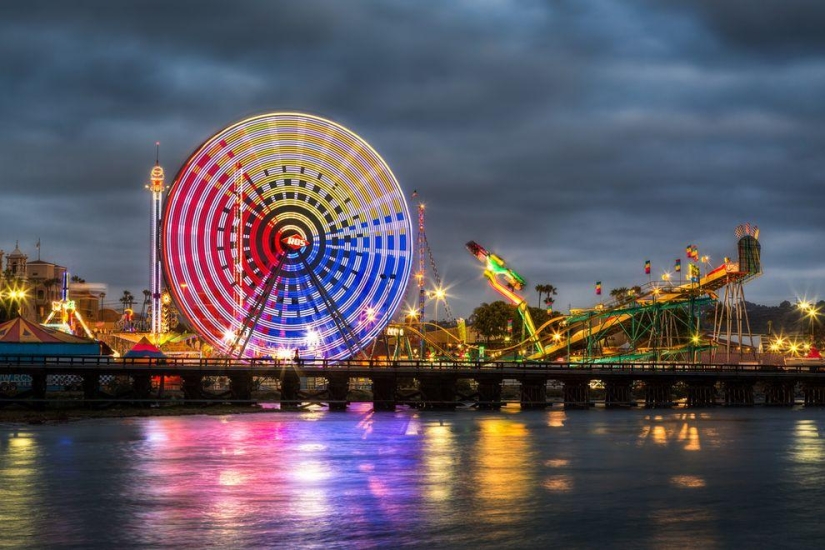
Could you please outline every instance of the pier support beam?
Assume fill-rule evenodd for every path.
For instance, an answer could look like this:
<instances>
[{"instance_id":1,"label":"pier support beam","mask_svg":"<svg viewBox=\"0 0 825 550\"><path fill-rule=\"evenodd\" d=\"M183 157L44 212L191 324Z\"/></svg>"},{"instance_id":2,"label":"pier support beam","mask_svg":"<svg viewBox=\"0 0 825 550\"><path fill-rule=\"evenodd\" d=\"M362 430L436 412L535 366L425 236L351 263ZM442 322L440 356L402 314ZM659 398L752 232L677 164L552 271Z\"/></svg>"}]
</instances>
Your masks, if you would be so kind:
<instances>
[{"instance_id":1,"label":"pier support beam","mask_svg":"<svg viewBox=\"0 0 825 550\"><path fill-rule=\"evenodd\" d=\"M486 378L482 379L477 379L478 399L478 410L500 410L502 405L501 398L502 390L501 385L502 379L493 379Z\"/></svg>"},{"instance_id":2,"label":"pier support beam","mask_svg":"<svg viewBox=\"0 0 825 550\"><path fill-rule=\"evenodd\" d=\"M565 410L581 410L590 408L590 387L588 379L572 379L563 381L563 392L564 406Z\"/></svg>"},{"instance_id":3,"label":"pier support beam","mask_svg":"<svg viewBox=\"0 0 825 550\"><path fill-rule=\"evenodd\" d=\"M84 374L82 384L84 399L90 401L98 399L100 395L99 387L100 385L100 375L95 373L93 374Z\"/></svg>"},{"instance_id":4,"label":"pier support beam","mask_svg":"<svg viewBox=\"0 0 825 550\"><path fill-rule=\"evenodd\" d=\"M31 377L31 385L32 397L35 401L33 408L37 410L45 410L46 406L45 402L47 390L47 374L33 374Z\"/></svg>"},{"instance_id":5,"label":"pier support beam","mask_svg":"<svg viewBox=\"0 0 825 550\"><path fill-rule=\"evenodd\" d=\"M672 397L673 381L669 380L647 380L645 383L645 408L668 408L673 407L674 403Z\"/></svg>"},{"instance_id":6,"label":"pier support beam","mask_svg":"<svg viewBox=\"0 0 825 550\"><path fill-rule=\"evenodd\" d=\"M795 402L795 382L783 381L766 382L764 386L765 406L793 406Z\"/></svg>"},{"instance_id":7,"label":"pier support beam","mask_svg":"<svg viewBox=\"0 0 825 550\"><path fill-rule=\"evenodd\" d=\"M329 411L345 411L347 407L347 397L349 390L349 377L345 375L338 375L336 376L328 376L327 381L327 386L329 397Z\"/></svg>"},{"instance_id":8,"label":"pier support beam","mask_svg":"<svg viewBox=\"0 0 825 550\"><path fill-rule=\"evenodd\" d=\"M229 375L229 384L230 396L233 401L244 401L247 403L237 403L252 405L253 377L250 373L239 373Z\"/></svg>"},{"instance_id":9,"label":"pier support beam","mask_svg":"<svg viewBox=\"0 0 825 550\"><path fill-rule=\"evenodd\" d=\"M825 405L825 386L820 382L806 382L803 388L804 396L804 405L807 407L812 406L820 407Z\"/></svg>"},{"instance_id":10,"label":"pier support beam","mask_svg":"<svg viewBox=\"0 0 825 550\"><path fill-rule=\"evenodd\" d=\"M754 385L753 381L749 380L728 380L724 382L725 406L754 406L754 393L753 389Z\"/></svg>"},{"instance_id":11,"label":"pier support beam","mask_svg":"<svg viewBox=\"0 0 825 550\"><path fill-rule=\"evenodd\" d=\"M372 378L373 396L373 406L375 411L395 411L396 407L396 381L394 377L384 376Z\"/></svg>"},{"instance_id":12,"label":"pier support beam","mask_svg":"<svg viewBox=\"0 0 825 550\"><path fill-rule=\"evenodd\" d=\"M626 408L636 406L632 396L632 381L623 379L618 380L614 379L604 380L605 390L605 408Z\"/></svg>"},{"instance_id":13,"label":"pier support beam","mask_svg":"<svg viewBox=\"0 0 825 550\"><path fill-rule=\"evenodd\" d=\"M714 380L703 381L696 382L687 382L687 406L691 408L697 408L712 407L716 405L716 386Z\"/></svg>"},{"instance_id":14,"label":"pier support beam","mask_svg":"<svg viewBox=\"0 0 825 550\"><path fill-rule=\"evenodd\" d=\"M280 382L280 400L282 409L296 409L300 407L300 378L296 372L290 369L288 369L283 372Z\"/></svg>"},{"instance_id":15,"label":"pier support beam","mask_svg":"<svg viewBox=\"0 0 825 550\"><path fill-rule=\"evenodd\" d=\"M547 395L546 391L547 381L544 377L538 378L524 377L521 381L521 386L520 405L522 410L544 410L547 406Z\"/></svg>"},{"instance_id":16,"label":"pier support beam","mask_svg":"<svg viewBox=\"0 0 825 550\"><path fill-rule=\"evenodd\" d=\"M203 398L203 376L198 374L186 374L181 376L181 383L180 387L185 400L197 400Z\"/></svg>"},{"instance_id":17,"label":"pier support beam","mask_svg":"<svg viewBox=\"0 0 825 550\"><path fill-rule=\"evenodd\" d=\"M427 376L419 378L419 388L422 395L422 400L425 410L455 410L456 406L456 378L449 376Z\"/></svg>"},{"instance_id":18,"label":"pier support beam","mask_svg":"<svg viewBox=\"0 0 825 550\"><path fill-rule=\"evenodd\" d=\"M150 399L151 395L151 376L147 374L132 375L132 384L133 394L136 400L139 400L134 404L140 406L148 406L148 404L144 401Z\"/></svg>"}]
</instances>

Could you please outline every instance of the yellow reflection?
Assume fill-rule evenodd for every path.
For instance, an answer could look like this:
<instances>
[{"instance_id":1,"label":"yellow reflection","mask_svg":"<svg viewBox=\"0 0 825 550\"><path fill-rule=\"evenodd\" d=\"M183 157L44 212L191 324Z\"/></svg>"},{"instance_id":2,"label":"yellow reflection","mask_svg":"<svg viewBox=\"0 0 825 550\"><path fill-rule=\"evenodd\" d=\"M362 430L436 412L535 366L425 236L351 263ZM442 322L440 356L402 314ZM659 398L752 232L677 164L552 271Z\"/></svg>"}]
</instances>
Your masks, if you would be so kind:
<instances>
[{"instance_id":1,"label":"yellow reflection","mask_svg":"<svg viewBox=\"0 0 825 550\"><path fill-rule=\"evenodd\" d=\"M570 492L573 487L573 481L571 476L564 474L566 475L556 475L547 477L543 484L544 488L552 492Z\"/></svg>"},{"instance_id":2,"label":"yellow reflection","mask_svg":"<svg viewBox=\"0 0 825 550\"><path fill-rule=\"evenodd\" d=\"M564 411L551 411L548 416L548 427L563 427L566 419L566 415Z\"/></svg>"},{"instance_id":3,"label":"yellow reflection","mask_svg":"<svg viewBox=\"0 0 825 550\"><path fill-rule=\"evenodd\" d=\"M652 424L642 427L637 444L642 446L650 442L656 445L666 447L672 443L682 445L685 451L698 451L702 450L700 430L695 424L697 418L695 413L676 415L676 422L665 423L664 418L659 415L647 418Z\"/></svg>"},{"instance_id":4,"label":"yellow reflection","mask_svg":"<svg viewBox=\"0 0 825 550\"><path fill-rule=\"evenodd\" d=\"M425 494L426 498L432 501L443 503L449 501L453 485L451 481L455 477L456 463L455 459L456 455L455 440L451 425L440 424L427 427L424 433L424 439L427 451L424 458L424 462L427 479Z\"/></svg>"},{"instance_id":5,"label":"yellow reflection","mask_svg":"<svg viewBox=\"0 0 825 550\"><path fill-rule=\"evenodd\" d=\"M701 451L701 446L698 428L691 426L688 430L686 438L686 443L684 449L688 451Z\"/></svg>"},{"instance_id":6,"label":"yellow reflection","mask_svg":"<svg viewBox=\"0 0 825 550\"><path fill-rule=\"evenodd\" d=\"M502 510L509 506L518 507L522 505L529 489L535 482L531 479L532 461L529 433L525 425L510 419L498 417L485 419L480 422L481 429L478 448L479 466L475 473L479 507L478 516L481 520L491 524L498 524L518 521L519 514L501 514Z\"/></svg>"},{"instance_id":7,"label":"yellow reflection","mask_svg":"<svg viewBox=\"0 0 825 550\"><path fill-rule=\"evenodd\" d=\"M667 445L668 436L667 431L665 427L660 425L653 426L652 432L651 432L654 443L664 446Z\"/></svg>"},{"instance_id":8,"label":"yellow reflection","mask_svg":"<svg viewBox=\"0 0 825 550\"><path fill-rule=\"evenodd\" d=\"M544 465L548 467L557 468L565 467L569 465L570 461L566 459L550 459L545 461Z\"/></svg>"},{"instance_id":9,"label":"yellow reflection","mask_svg":"<svg viewBox=\"0 0 825 550\"><path fill-rule=\"evenodd\" d=\"M15 535L22 537L34 537L36 528L33 520L38 517L39 510L35 498L37 492L32 489L41 485L42 480L36 479L36 463L39 459L40 451L36 441L31 435L24 432L9 432L0 441L0 485L2 489L3 499L0 503L0 520L13 523ZM13 507L9 508L9 503L13 503Z\"/></svg>"},{"instance_id":10,"label":"yellow reflection","mask_svg":"<svg viewBox=\"0 0 825 550\"><path fill-rule=\"evenodd\" d=\"M816 422L812 420L799 420L796 424L794 432L795 439L793 449L791 455L794 461L801 463L820 463L823 458L823 444Z\"/></svg>"},{"instance_id":11,"label":"yellow reflection","mask_svg":"<svg viewBox=\"0 0 825 550\"><path fill-rule=\"evenodd\" d=\"M707 486L705 481L701 476L681 475L671 477L670 481L672 485L681 488L701 488Z\"/></svg>"}]
</instances>

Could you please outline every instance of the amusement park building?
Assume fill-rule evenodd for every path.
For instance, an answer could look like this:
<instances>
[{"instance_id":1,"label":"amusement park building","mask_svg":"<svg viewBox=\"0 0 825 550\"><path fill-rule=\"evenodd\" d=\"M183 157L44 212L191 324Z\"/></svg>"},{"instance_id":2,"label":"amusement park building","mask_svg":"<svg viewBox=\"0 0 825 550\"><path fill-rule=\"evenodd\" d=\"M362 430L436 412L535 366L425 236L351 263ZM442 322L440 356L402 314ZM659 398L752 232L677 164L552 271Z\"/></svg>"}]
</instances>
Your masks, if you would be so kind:
<instances>
[{"instance_id":1,"label":"amusement park building","mask_svg":"<svg viewBox=\"0 0 825 550\"><path fill-rule=\"evenodd\" d=\"M43 322L52 311L52 304L63 299L63 279L67 272L67 267L39 259L31 261L16 245L14 251L7 255L0 249L0 265L4 269L0 277L4 286L16 280L23 284L27 294L27 300L21 304L21 316L34 322ZM107 286L102 283L79 283L73 282L68 284L69 296L75 303L77 310L83 317L91 322L98 322L103 299L106 294Z\"/></svg>"},{"instance_id":2,"label":"amusement park building","mask_svg":"<svg viewBox=\"0 0 825 550\"><path fill-rule=\"evenodd\" d=\"M38 322L43 322L52 310L52 303L61 299L63 277L67 270L65 267L52 263L40 260L35 260L26 264L26 279L31 288L30 305L33 310L34 319Z\"/></svg>"}]
</instances>

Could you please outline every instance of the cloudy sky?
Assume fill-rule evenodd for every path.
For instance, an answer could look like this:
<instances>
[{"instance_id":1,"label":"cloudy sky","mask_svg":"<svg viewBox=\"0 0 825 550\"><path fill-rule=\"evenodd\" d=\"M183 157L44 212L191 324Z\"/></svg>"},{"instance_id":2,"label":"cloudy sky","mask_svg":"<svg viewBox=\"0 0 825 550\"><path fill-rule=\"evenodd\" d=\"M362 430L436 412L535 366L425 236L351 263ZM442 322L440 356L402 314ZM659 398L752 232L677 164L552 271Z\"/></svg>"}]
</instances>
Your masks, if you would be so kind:
<instances>
[{"instance_id":1,"label":"cloudy sky","mask_svg":"<svg viewBox=\"0 0 825 550\"><path fill-rule=\"evenodd\" d=\"M736 253L735 226L746 221L760 226L765 275L745 287L748 300L771 305L796 297L825 298L825 32L825 3L818 0L631 0L295 1L5 1L0 4L0 248L10 253L16 242L33 259L38 237L43 259L60 263L87 280L107 283L113 298L127 288L135 294L149 286L149 194L144 188L160 140L161 162L170 178L198 145L226 125L252 114L296 109L331 118L358 133L383 155L408 194L415 188L427 205L427 234L455 315L468 315L479 302L496 300L463 244L471 239L498 253L533 286L545 282L558 286L557 308L592 306L596 280L606 289L644 283L643 262L649 258L657 277L693 242L715 263Z\"/></svg>"}]
</instances>

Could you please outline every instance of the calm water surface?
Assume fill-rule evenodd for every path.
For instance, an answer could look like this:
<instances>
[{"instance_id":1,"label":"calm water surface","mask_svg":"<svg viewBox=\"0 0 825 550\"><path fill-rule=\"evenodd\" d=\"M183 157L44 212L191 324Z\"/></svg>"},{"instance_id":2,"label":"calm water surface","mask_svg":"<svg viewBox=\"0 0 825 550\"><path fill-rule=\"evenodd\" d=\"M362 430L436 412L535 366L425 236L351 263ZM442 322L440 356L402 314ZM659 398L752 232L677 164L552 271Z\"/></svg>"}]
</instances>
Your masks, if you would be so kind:
<instances>
[{"instance_id":1,"label":"calm water surface","mask_svg":"<svg viewBox=\"0 0 825 550\"><path fill-rule=\"evenodd\" d=\"M91 420L52 426L0 425L0 547L27 548L324 548L421 547L530 548L556 546L579 548L817 548L825 542L825 410L764 408L697 411L564 411L483 413L478 411L373 413L368 406L353 406L349 412L268 413L255 415Z\"/></svg>"}]
</instances>

